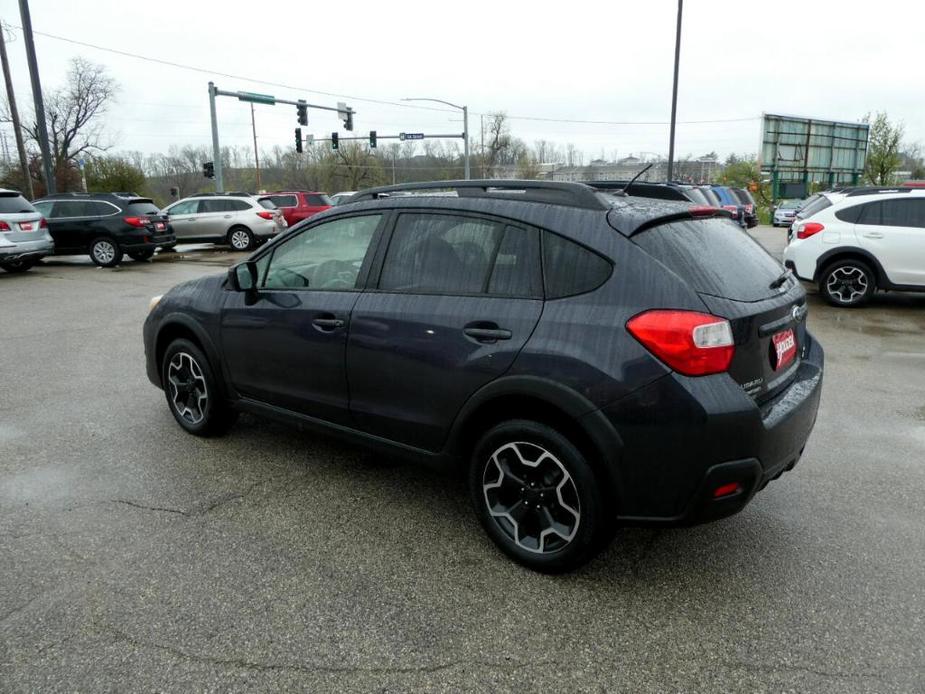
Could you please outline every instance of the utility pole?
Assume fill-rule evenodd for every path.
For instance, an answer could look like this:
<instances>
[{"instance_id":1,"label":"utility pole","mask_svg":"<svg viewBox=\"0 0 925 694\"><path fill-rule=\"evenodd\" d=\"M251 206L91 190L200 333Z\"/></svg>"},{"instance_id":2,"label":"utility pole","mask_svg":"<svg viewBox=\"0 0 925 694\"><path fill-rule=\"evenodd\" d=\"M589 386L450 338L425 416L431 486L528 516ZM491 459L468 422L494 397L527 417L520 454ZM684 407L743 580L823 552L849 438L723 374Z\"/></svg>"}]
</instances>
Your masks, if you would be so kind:
<instances>
[{"instance_id":1,"label":"utility pole","mask_svg":"<svg viewBox=\"0 0 925 694\"><path fill-rule=\"evenodd\" d=\"M669 148L667 167L667 180L672 181L673 175L676 123L677 99L679 68L679 58L680 52L683 0L678 0L678 5L674 67L674 72L671 113Z\"/></svg>"},{"instance_id":2,"label":"utility pole","mask_svg":"<svg viewBox=\"0 0 925 694\"><path fill-rule=\"evenodd\" d=\"M208 86L209 92L210 109L213 151L213 161L214 171L215 191L220 193L224 192L223 179L223 171L219 141L215 99L217 90L214 83L210 81Z\"/></svg>"},{"instance_id":3,"label":"utility pole","mask_svg":"<svg viewBox=\"0 0 925 694\"><path fill-rule=\"evenodd\" d=\"M56 192L56 184L50 150L43 98L35 50L28 0L19 0L23 34L34 100L38 139L43 161L43 168L47 194L52 194Z\"/></svg>"},{"instance_id":4,"label":"utility pole","mask_svg":"<svg viewBox=\"0 0 925 694\"><path fill-rule=\"evenodd\" d=\"M261 183L259 159L257 141L255 122L255 114L253 101L250 103L254 148L254 152L256 172L256 190L259 192L261 188Z\"/></svg>"},{"instance_id":5,"label":"utility pole","mask_svg":"<svg viewBox=\"0 0 925 694\"><path fill-rule=\"evenodd\" d=\"M465 160L464 169L464 174L465 180L470 180L470 149L468 123L468 107L463 105L464 129L464 156Z\"/></svg>"}]
</instances>

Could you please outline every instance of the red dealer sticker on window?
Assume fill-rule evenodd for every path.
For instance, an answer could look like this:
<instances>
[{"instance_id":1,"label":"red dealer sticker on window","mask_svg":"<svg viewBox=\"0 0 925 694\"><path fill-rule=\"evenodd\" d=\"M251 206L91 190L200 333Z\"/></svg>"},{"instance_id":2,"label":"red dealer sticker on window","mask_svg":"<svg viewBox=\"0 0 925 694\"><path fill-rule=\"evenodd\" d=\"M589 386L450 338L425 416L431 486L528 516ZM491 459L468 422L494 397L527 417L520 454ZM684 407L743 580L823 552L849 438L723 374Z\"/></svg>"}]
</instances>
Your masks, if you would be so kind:
<instances>
[{"instance_id":1,"label":"red dealer sticker on window","mask_svg":"<svg viewBox=\"0 0 925 694\"><path fill-rule=\"evenodd\" d=\"M772 336L773 354L773 361L772 365L775 370L780 370L793 362L796 356L796 344L795 335L793 329L787 329Z\"/></svg>"}]
</instances>

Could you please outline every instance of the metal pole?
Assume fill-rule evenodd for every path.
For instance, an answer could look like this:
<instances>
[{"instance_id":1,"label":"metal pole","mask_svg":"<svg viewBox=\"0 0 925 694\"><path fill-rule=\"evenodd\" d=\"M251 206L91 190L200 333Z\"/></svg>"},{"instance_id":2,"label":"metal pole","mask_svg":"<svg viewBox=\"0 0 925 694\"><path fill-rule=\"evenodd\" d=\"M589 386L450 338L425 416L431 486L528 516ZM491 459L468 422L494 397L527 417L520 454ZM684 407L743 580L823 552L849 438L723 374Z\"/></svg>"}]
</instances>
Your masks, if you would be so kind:
<instances>
[{"instance_id":1,"label":"metal pole","mask_svg":"<svg viewBox=\"0 0 925 694\"><path fill-rule=\"evenodd\" d=\"M255 121L254 104L251 103L252 130L253 134L254 150L256 173L256 188L259 193L261 186L260 170Z\"/></svg>"},{"instance_id":2,"label":"metal pole","mask_svg":"<svg viewBox=\"0 0 925 694\"><path fill-rule=\"evenodd\" d=\"M464 124L464 146L465 168L465 179L470 181L470 149L469 142L468 119L468 110L467 106L463 106Z\"/></svg>"},{"instance_id":3,"label":"metal pole","mask_svg":"<svg viewBox=\"0 0 925 694\"><path fill-rule=\"evenodd\" d=\"M484 128L484 114L480 114L480 133L481 137L480 152L480 178L485 179L485 161Z\"/></svg>"},{"instance_id":4,"label":"metal pole","mask_svg":"<svg viewBox=\"0 0 925 694\"><path fill-rule=\"evenodd\" d=\"M24 183L28 199L32 200L35 196L20 124L19 116L14 93L8 57L5 45L5 30L0 24L0 58L2 65L11 117Z\"/></svg>"},{"instance_id":5,"label":"metal pole","mask_svg":"<svg viewBox=\"0 0 925 694\"><path fill-rule=\"evenodd\" d=\"M678 0L678 6L674 68L670 130L669 149L667 168L667 180L672 180L673 174L676 122L677 100L680 49L683 0Z\"/></svg>"},{"instance_id":6,"label":"metal pole","mask_svg":"<svg viewBox=\"0 0 925 694\"><path fill-rule=\"evenodd\" d=\"M213 150L213 163L215 179L215 188L216 192L224 192L223 179L223 172L218 132L217 121L215 98L217 90L213 82L209 81L209 88L210 109Z\"/></svg>"},{"instance_id":7,"label":"metal pole","mask_svg":"<svg viewBox=\"0 0 925 694\"><path fill-rule=\"evenodd\" d=\"M52 194L56 192L56 183L50 150L43 98L35 50L28 0L19 0L23 34L33 94L38 139L43 161L43 169L47 194Z\"/></svg>"}]
</instances>

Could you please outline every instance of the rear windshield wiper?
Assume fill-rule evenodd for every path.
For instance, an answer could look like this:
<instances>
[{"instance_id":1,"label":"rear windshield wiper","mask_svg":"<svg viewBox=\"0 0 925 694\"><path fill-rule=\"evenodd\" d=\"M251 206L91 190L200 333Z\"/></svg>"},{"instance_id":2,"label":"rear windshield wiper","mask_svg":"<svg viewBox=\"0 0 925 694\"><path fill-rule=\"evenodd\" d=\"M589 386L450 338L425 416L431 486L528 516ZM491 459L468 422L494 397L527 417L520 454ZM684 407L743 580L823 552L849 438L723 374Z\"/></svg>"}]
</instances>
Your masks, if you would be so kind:
<instances>
[{"instance_id":1,"label":"rear windshield wiper","mask_svg":"<svg viewBox=\"0 0 925 694\"><path fill-rule=\"evenodd\" d=\"M783 272L780 276L770 283L769 289L776 289L782 286L791 274L791 271L788 269Z\"/></svg>"}]
</instances>

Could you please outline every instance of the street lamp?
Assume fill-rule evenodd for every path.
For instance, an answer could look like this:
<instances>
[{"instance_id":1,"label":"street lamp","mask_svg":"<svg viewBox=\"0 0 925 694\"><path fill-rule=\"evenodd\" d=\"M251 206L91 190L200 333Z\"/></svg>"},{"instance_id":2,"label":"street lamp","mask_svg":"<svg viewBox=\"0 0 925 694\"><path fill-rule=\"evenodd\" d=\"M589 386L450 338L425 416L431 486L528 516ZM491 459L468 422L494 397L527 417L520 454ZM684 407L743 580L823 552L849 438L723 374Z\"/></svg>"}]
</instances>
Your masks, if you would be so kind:
<instances>
[{"instance_id":1,"label":"street lamp","mask_svg":"<svg viewBox=\"0 0 925 694\"><path fill-rule=\"evenodd\" d=\"M470 180L470 166L468 122L468 110L467 106L460 106L444 100L431 98L403 98L402 101L428 101L443 104L462 111L464 120L464 177L466 180Z\"/></svg>"}]
</instances>

